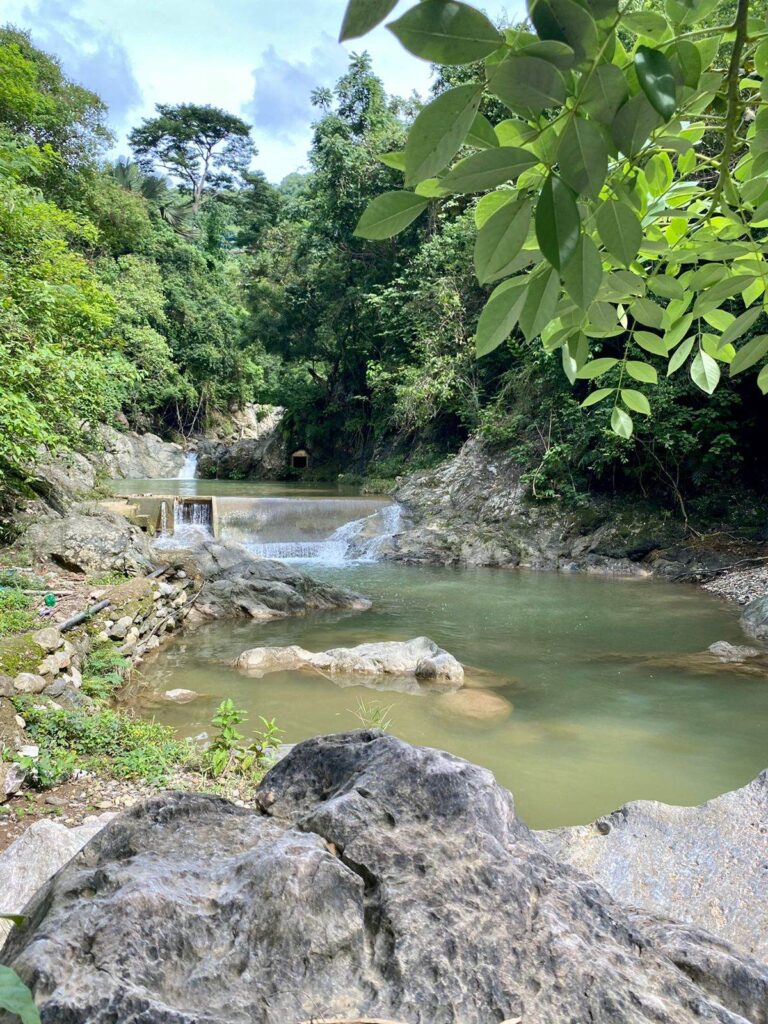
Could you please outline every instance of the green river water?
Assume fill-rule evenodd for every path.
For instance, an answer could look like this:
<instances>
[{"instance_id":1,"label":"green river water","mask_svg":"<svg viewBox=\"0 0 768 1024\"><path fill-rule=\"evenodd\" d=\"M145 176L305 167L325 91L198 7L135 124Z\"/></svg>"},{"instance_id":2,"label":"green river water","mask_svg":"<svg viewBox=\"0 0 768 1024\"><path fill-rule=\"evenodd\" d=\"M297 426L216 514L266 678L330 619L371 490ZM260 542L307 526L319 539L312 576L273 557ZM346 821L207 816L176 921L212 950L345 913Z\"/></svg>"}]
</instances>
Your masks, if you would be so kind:
<instances>
[{"instance_id":1,"label":"green river water","mask_svg":"<svg viewBox=\"0 0 768 1024\"><path fill-rule=\"evenodd\" d=\"M643 579L624 580L580 575L498 570L427 568L372 561L324 561L320 558L299 565L317 578L356 589L373 599L373 609L363 613L339 612L266 622L216 622L183 634L143 667L146 682L155 692L183 686L204 696L184 706L159 702L146 711L188 736L206 731L219 700L231 696L256 722L259 715L277 719L287 742L359 726L354 713L360 699L390 707L391 732L411 742L443 748L487 767L513 792L521 815L533 828L585 822L631 799L651 798L679 804L697 803L747 782L767 765L768 683L725 672L709 673L685 666L682 656L701 651L716 640L743 641L734 608L696 588ZM339 684L313 672L280 672L259 679L242 676L226 663L252 646L298 644L313 651L385 639L401 640L426 634L465 664L469 682L503 696L513 707L506 721L482 724L445 714L438 693L403 693ZM251 497L315 499L324 495L281 485L251 485ZM336 504L329 523L318 523L318 536L328 535L348 511ZM283 506L267 503L271 540ZM218 493L235 494L233 486L212 485ZM208 487L203 481L179 481L178 485ZM170 493L161 481L152 481L157 493ZM305 507L317 518L316 503Z\"/></svg>"}]
</instances>

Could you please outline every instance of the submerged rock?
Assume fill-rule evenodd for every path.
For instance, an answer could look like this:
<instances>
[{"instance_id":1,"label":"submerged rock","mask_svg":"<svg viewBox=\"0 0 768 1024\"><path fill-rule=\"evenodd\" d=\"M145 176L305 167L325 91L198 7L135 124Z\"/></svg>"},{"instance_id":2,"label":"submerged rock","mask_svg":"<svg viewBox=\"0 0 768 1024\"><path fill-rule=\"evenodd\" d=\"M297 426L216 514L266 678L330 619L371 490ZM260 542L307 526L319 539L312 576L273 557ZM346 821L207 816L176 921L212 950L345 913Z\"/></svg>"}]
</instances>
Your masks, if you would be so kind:
<instances>
[{"instance_id":1,"label":"submerged rock","mask_svg":"<svg viewBox=\"0 0 768 1024\"><path fill-rule=\"evenodd\" d=\"M387 641L363 644L350 648L339 648L317 653L310 652L298 646L278 647L261 647L244 651L234 662L234 667L260 677L271 672L308 669L317 669L333 675L392 676L405 677L409 676L451 685L461 685L464 675L463 667L455 658L427 637L420 637L409 641Z\"/></svg>"},{"instance_id":2,"label":"submerged rock","mask_svg":"<svg viewBox=\"0 0 768 1024\"><path fill-rule=\"evenodd\" d=\"M418 1024L493 1024L521 1017L525 1024L649 1024L766 1022L768 970L701 931L626 912L597 884L555 860L515 814L512 798L489 772L442 752L414 747L375 731L312 739L295 747L267 776L256 794L260 811L239 808L217 797L175 793L154 798L109 824L27 905L28 922L11 936L0 958L32 986L45 1024L128 1024L290 1024L317 1018L384 1018Z\"/></svg>"},{"instance_id":3,"label":"submerged rock","mask_svg":"<svg viewBox=\"0 0 768 1024\"><path fill-rule=\"evenodd\" d=\"M513 708L512 704L502 696L483 689L472 688L441 696L435 703L434 708L441 717L479 724L497 724L507 720L511 715Z\"/></svg>"},{"instance_id":4,"label":"submerged rock","mask_svg":"<svg viewBox=\"0 0 768 1024\"><path fill-rule=\"evenodd\" d=\"M701 927L759 959L768 962L768 770L748 785L696 807L672 806L653 801L635 801L590 825L557 829L537 834L553 856L590 875L621 902Z\"/></svg>"}]
</instances>

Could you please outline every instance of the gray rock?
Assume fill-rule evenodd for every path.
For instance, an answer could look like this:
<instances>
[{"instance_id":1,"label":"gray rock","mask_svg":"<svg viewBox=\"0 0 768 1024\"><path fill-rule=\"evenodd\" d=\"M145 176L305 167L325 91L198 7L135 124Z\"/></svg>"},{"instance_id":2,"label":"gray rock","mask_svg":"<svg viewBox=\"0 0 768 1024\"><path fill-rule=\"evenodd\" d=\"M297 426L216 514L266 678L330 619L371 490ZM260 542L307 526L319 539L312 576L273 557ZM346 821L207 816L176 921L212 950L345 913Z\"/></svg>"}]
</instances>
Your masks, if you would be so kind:
<instances>
[{"instance_id":1,"label":"gray rock","mask_svg":"<svg viewBox=\"0 0 768 1024\"><path fill-rule=\"evenodd\" d=\"M151 568L148 539L144 533L121 516L100 510L98 514L73 513L61 519L49 519L33 524L17 543L31 551L35 558L49 558L67 570L86 573L117 571L133 575L144 572Z\"/></svg>"},{"instance_id":2,"label":"gray rock","mask_svg":"<svg viewBox=\"0 0 768 1024\"><path fill-rule=\"evenodd\" d=\"M747 605L740 619L741 625L745 633L754 639L761 640L768 640L768 595L756 598Z\"/></svg>"},{"instance_id":3,"label":"gray rock","mask_svg":"<svg viewBox=\"0 0 768 1024\"><path fill-rule=\"evenodd\" d=\"M652 801L635 801L592 824L537 833L552 855L591 876L621 902L704 928L757 959L768 960L768 770L747 786L714 799L699 807L675 807Z\"/></svg>"},{"instance_id":4,"label":"gray rock","mask_svg":"<svg viewBox=\"0 0 768 1024\"><path fill-rule=\"evenodd\" d=\"M33 637L34 641L47 653L52 653L56 651L64 645L64 639L58 628L52 626L39 630Z\"/></svg>"},{"instance_id":5,"label":"gray rock","mask_svg":"<svg viewBox=\"0 0 768 1024\"><path fill-rule=\"evenodd\" d=\"M0 914L21 914L28 900L62 867L113 818L115 814L105 814L98 817L88 817L83 825L71 829L46 818L34 823L10 846L0 854ZM0 945L11 930L11 923L0 919ZM49 797L45 802L50 803L55 799Z\"/></svg>"},{"instance_id":6,"label":"gray rock","mask_svg":"<svg viewBox=\"0 0 768 1024\"><path fill-rule=\"evenodd\" d=\"M264 620L305 613L309 611L342 608L365 610L370 608L370 601L351 591L322 583L280 562L254 557L244 546L228 541L207 540L184 552L155 547L152 552L158 563L177 564L181 560L194 567L194 573L201 581L195 608L197 614L207 618L234 616Z\"/></svg>"},{"instance_id":7,"label":"gray rock","mask_svg":"<svg viewBox=\"0 0 768 1024\"><path fill-rule=\"evenodd\" d=\"M184 463L185 453L180 445L168 442L151 433L140 434L132 431L121 431L109 426L101 425L98 430L103 450L93 456L93 461L107 475L114 478L162 479L177 477Z\"/></svg>"},{"instance_id":8,"label":"gray rock","mask_svg":"<svg viewBox=\"0 0 768 1024\"><path fill-rule=\"evenodd\" d=\"M751 659L759 657L766 653L757 648L751 647L744 645L733 645L726 641L718 641L709 646L708 651L719 660L725 663L742 663Z\"/></svg>"},{"instance_id":9,"label":"gray rock","mask_svg":"<svg viewBox=\"0 0 768 1024\"><path fill-rule=\"evenodd\" d=\"M389 641L363 644L350 648L335 648L324 652L314 653L297 646L253 648L242 653L234 662L234 667L259 677L275 671L318 669L331 675L374 676L390 675L403 677L412 676L433 680L449 685L461 685L464 677L463 667L455 658L427 637L419 637L408 641Z\"/></svg>"},{"instance_id":10,"label":"gray rock","mask_svg":"<svg viewBox=\"0 0 768 1024\"><path fill-rule=\"evenodd\" d=\"M495 453L474 437L465 443L460 452L435 469L418 473L400 483L393 497L407 510L402 529L382 551L383 557L407 562L575 570L598 574L647 575L652 568L644 562L655 550L671 543L682 532L677 526L660 523L650 510L597 499L592 500L588 509L566 510L554 503L540 503L530 500L520 465L505 454ZM655 520L658 528L648 528Z\"/></svg>"},{"instance_id":11,"label":"gray rock","mask_svg":"<svg viewBox=\"0 0 768 1024\"><path fill-rule=\"evenodd\" d=\"M164 692L162 696L165 700L176 703L188 703L200 697L199 693L192 690L181 688L175 688Z\"/></svg>"},{"instance_id":12,"label":"gray rock","mask_svg":"<svg viewBox=\"0 0 768 1024\"><path fill-rule=\"evenodd\" d=\"M297 746L270 771L256 794L260 811L237 807L217 797L178 793L156 797L108 824L25 908L29 921L11 935L0 958L34 988L44 1024L283 1024L320 1018L384 1018L418 1024L492 1024L520 1018L527 1024L695 1024L766 1024L768 970L705 933L625 911L597 884L554 860L515 814L512 799L485 770L438 751L416 748L378 732L362 732L311 740Z\"/></svg>"},{"instance_id":13,"label":"gray rock","mask_svg":"<svg viewBox=\"0 0 768 1024\"><path fill-rule=\"evenodd\" d=\"M14 695L13 677L0 673L0 698Z\"/></svg>"},{"instance_id":14,"label":"gray rock","mask_svg":"<svg viewBox=\"0 0 768 1024\"><path fill-rule=\"evenodd\" d=\"M17 764L13 762L0 762L0 804L4 803L12 796L19 792L22 786L26 776L25 771ZM2 899L0 896L0 913L1 911ZM2 882L2 875L0 872L0 885ZM0 932L0 938L2 938L2 932Z\"/></svg>"},{"instance_id":15,"label":"gray rock","mask_svg":"<svg viewBox=\"0 0 768 1024\"><path fill-rule=\"evenodd\" d=\"M200 442L198 449L198 475L204 478L261 479L271 479L284 473L287 465L287 450L281 427L285 411L283 408L262 406L242 428L243 436L221 440L208 440Z\"/></svg>"},{"instance_id":16,"label":"gray rock","mask_svg":"<svg viewBox=\"0 0 768 1024\"><path fill-rule=\"evenodd\" d=\"M49 681L39 674L24 672L17 675L14 679L14 690L18 693L28 693L35 694L42 693L45 688L49 685Z\"/></svg>"}]
</instances>

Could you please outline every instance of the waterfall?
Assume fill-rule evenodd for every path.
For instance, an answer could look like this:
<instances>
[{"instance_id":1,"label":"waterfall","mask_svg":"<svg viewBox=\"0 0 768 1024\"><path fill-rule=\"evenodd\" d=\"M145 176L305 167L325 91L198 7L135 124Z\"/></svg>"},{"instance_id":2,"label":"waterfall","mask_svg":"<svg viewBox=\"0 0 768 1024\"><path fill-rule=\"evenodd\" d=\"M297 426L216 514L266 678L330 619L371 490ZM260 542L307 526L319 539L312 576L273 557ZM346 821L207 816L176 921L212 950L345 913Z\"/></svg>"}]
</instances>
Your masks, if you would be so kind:
<instances>
[{"instance_id":1,"label":"waterfall","mask_svg":"<svg viewBox=\"0 0 768 1024\"><path fill-rule=\"evenodd\" d=\"M162 502L160 510L161 522L160 538L155 542L158 547L174 548L194 546L202 540L210 539L213 535L212 519L213 513L210 499L187 499L176 498L173 505L173 533L168 533L168 517L166 502Z\"/></svg>"},{"instance_id":2,"label":"waterfall","mask_svg":"<svg viewBox=\"0 0 768 1024\"><path fill-rule=\"evenodd\" d=\"M244 499L218 499L222 538L236 539L257 556L285 561L312 562L334 565L360 561L375 561L400 528L401 510L399 505L386 503L380 499L254 499L247 503Z\"/></svg>"},{"instance_id":3,"label":"waterfall","mask_svg":"<svg viewBox=\"0 0 768 1024\"><path fill-rule=\"evenodd\" d=\"M179 472L177 479L184 480L191 480L196 478L197 465L198 457L196 452L192 451L186 453L183 464Z\"/></svg>"}]
</instances>

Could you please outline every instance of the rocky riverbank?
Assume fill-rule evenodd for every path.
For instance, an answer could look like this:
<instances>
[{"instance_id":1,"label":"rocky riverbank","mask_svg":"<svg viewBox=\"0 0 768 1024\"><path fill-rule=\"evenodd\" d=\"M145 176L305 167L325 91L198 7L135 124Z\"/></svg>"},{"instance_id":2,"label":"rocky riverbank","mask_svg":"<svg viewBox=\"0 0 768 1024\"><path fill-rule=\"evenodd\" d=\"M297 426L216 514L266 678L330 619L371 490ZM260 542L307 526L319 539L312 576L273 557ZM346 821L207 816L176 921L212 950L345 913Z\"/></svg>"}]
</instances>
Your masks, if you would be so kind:
<instances>
[{"instance_id":1,"label":"rocky riverbank","mask_svg":"<svg viewBox=\"0 0 768 1024\"><path fill-rule=\"evenodd\" d=\"M491 451L477 439L470 439L460 451L435 469L418 473L399 482L393 497L403 506L402 529L382 550L382 557L414 564L515 567L553 571L634 576L658 576L670 580L700 583L713 593L745 605L768 593L768 544L720 534L704 536L686 532L683 522L649 503L594 498L586 506L567 508L552 502L533 502L515 460Z\"/></svg>"},{"instance_id":2,"label":"rocky riverbank","mask_svg":"<svg viewBox=\"0 0 768 1024\"><path fill-rule=\"evenodd\" d=\"M108 823L29 903L25 925L14 930L0 957L32 986L45 1019L100 1024L148 1011L156 1024L228 1024L239 1019L264 1024L330 1019L382 1018L419 1024L481 1024L513 1020L541 1024L593 1020L608 1024L766 1023L768 969L738 947L677 916L675 903L642 911L614 899L604 887L561 860L516 815L511 795L497 785L489 772L442 752L418 748L373 731L311 739L299 745L267 775L254 796L254 810L202 795L168 794L149 801ZM764 886L744 906L751 927L758 927L767 903ZM760 815L764 844L766 807L760 802L732 806L734 814ZM678 859L693 862L697 856L696 829ZM675 823L665 823L668 845L675 848ZM704 905L709 895L693 889L691 902ZM194 1000L189 997L189 977L195 977Z\"/></svg>"}]
</instances>

